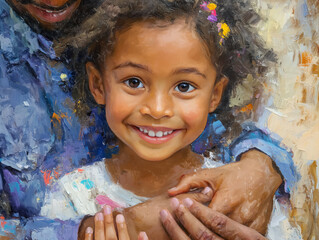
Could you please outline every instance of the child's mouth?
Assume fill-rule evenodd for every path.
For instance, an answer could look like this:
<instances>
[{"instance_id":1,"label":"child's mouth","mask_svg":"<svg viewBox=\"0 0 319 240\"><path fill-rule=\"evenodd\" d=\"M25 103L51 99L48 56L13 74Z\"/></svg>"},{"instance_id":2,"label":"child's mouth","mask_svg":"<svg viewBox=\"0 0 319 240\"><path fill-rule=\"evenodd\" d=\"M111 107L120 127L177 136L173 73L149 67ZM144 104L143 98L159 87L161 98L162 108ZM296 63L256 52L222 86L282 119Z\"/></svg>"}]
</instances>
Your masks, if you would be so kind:
<instances>
[{"instance_id":1,"label":"child's mouth","mask_svg":"<svg viewBox=\"0 0 319 240\"><path fill-rule=\"evenodd\" d=\"M152 127L136 126L132 126L136 131L141 138L146 141L153 144L160 144L168 141L176 135L179 131L178 129L174 129L159 127L156 128Z\"/></svg>"},{"instance_id":2,"label":"child's mouth","mask_svg":"<svg viewBox=\"0 0 319 240\"><path fill-rule=\"evenodd\" d=\"M159 131L147 130L147 129L142 127L138 127L139 131L145 134L146 134L150 137L158 137L158 138L172 134L173 130L167 131Z\"/></svg>"}]
</instances>

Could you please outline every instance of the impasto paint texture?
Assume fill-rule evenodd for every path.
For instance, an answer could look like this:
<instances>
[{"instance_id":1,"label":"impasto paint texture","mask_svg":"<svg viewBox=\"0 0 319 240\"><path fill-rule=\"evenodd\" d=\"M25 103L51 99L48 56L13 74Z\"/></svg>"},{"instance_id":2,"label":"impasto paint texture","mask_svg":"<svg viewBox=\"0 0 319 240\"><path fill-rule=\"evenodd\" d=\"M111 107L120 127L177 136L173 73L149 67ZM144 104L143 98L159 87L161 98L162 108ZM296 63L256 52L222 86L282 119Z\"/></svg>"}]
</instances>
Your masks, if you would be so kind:
<instances>
[{"instance_id":1,"label":"impasto paint texture","mask_svg":"<svg viewBox=\"0 0 319 240\"><path fill-rule=\"evenodd\" d=\"M282 143L291 148L294 154L294 160L302 176L292 194L292 211L290 212L291 220L301 228L303 239L317 239L319 232L318 203L318 176L319 170L318 166L319 154L318 146L319 134L319 100L318 63L319 59L318 36L319 28L318 24L319 18L319 9L318 1L258 1L257 5L267 21L265 25L260 27L261 32L268 45L272 47L277 54L279 67L276 73L270 77L265 86L262 98L255 112L256 118L260 126L266 126L274 133L278 134L282 139Z\"/></svg>"},{"instance_id":2,"label":"impasto paint texture","mask_svg":"<svg viewBox=\"0 0 319 240\"><path fill-rule=\"evenodd\" d=\"M282 144L291 149L294 154L293 158L301 175L301 179L292 192L292 209L289 213L291 221L300 227L303 239L317 239L319 232L318 203L318 178L319 170L318 166L319 154L318 144L319 138L319 122L318 118L319 106L318 63L319 59L318 36L318 29L319 14L317 1L255 1L261 15L266 21L259 29L268 46L274 49L277 54L279 66L275 71L270 73L264 85L263 92L259 99L257 104L253 107L254 117L260 128L266 127L274 134L278 135L282 140ZM239 87L232 100L234 105L246 100L240 97L243 91L249 91L250 87Z\"/></svg>"},{"instance_id":3,"label":"impasto paint texture","mask_svg":"<svg viewBox=\"0 0 319 240\"><path fill-rule=\"evenodd\" d=\"M116 139L106 122L107 110L96 104L90 91L85 66L86 61L97 63L115 49L113 42L122 32L115 28L121 26L123 31L134 29L134 20L127 25L115 21L118 13L133 17L134 0L124 1L95 0L55 1L43 1L36 9L45 8L45 4L53 4L45 15L43 10L32 12L38 17L34 18L22 7L33 1L0 0L0 239L77 239L79 224L86 214L95 215L106 203L113 209L131 207L149 200L149 195L138 194L132 190L121 185L121 181L128 175L138 175L139 171L111 166L118 176L108 169L105 162L121 152ZM214 35L215 46L219 55L211 58L224 64L223 53L233 65L219 76L233 77L219 107L216 112L208 115L205 128L189 148L195 153L204 156L199 168L212 169L237 161L243 152L257 149L268 155L284 180L273 198L274 202L266 236L270 239L317 239L319 235L319 81L319 2L315 0L243 0L237 5L230 1L201 1L200 11L208 13L206 21L214 26L209 34ZM56 8L66 8L71 15L57 25L59 31L52 31L63 17L60 11L58 19L52 12ZM170 178L176 185L180 175L158 181L138 182L139 187L152 183L155 189ZM135 0L148 5L140 8L140 12L147 12L155 4L155 0ZM150 130L134 129L153 137ZM223 48L236 48L229 56ZM221 15L233 11L240 15L234 16ZM169 130L161 130L159 135L170 135ZM222 5L228 10L221 13ZM196 1L184 1L186 5ZM240 45L245 42L246 48ZM107 53L103 56L102 49ZM233 45L227 44L233 40Z\"/></svg>"}]
</instances>

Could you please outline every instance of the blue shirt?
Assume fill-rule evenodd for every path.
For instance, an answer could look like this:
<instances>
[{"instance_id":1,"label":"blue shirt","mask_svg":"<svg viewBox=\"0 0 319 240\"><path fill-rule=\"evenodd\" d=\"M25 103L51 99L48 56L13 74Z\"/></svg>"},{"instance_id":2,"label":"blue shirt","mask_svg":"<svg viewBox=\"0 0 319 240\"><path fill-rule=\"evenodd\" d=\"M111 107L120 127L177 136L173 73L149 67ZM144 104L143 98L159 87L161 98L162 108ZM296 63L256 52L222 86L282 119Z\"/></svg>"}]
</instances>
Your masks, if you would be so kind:
<instances>
[{"instance_id":1,"label":"blue shirt","mask_svg":"<svg viewBox=\"0 0 319 240\"><path fill-rule=\"evenodd\" d=\"M11 8L4 0L0 0L0 154L0 199L2 203L0 207L0 214L6 217L14 217L19 220L7 220L5 226L0 225L0 236L10 232L18 236L40 234L39 239L44 236L48 239L73 239L77 225L73 222L64 222L38 218L39 212L43 203L44 194L54 181L64 174L108 155L100 149L106 149L96 126L83 128L73 110L74 102L71 96L70 89L74 80L74 73L55 55L51 42L41 35L35 33ZM295 183L296 176L290 154L265 134L256 129L244 132L232 145L225 145L221 137L224 130L223 124L211 118L207 125L207 129L193 145L194 150L198 152L207 147L208 141L214 139L223 153L222 159L227 162L235 161L240 154L252 148L258 148L274 159L291 187ZM102 112L95 120L97 125L103 126L105 119ZM23 231L17 232L15 226L21 222L24 226ZM33 228L41 229L42 225L44 233L32 232ZM46 227L51 225L51 231ZM65 235L61 234L64 230Z\"/></svg>"},{"instance_id":2,"label":"blue shirt","mask_svg":"<svg viewBox=\"0 0 319 240\"><path fill-rule=\"evenodd\" d=\"M5 1L0 0L0 84L1 88L0 103L0 191L6 194L10 201L10 215L25 217L36 216L39 212L42 202L46 185L63 174L97 159L105 157L104 152L97 151L103 144L98 132L90 128L82 128L73 110L74 102L70 91L73 81L73 72L69 70L61 60L57 58L52 47L52 42L41 35L35 33L11 8ZM0 214L7 215L5 209L0 209ZM99 153L94 155L88 152Z\"/></svg>"}]
</instances>

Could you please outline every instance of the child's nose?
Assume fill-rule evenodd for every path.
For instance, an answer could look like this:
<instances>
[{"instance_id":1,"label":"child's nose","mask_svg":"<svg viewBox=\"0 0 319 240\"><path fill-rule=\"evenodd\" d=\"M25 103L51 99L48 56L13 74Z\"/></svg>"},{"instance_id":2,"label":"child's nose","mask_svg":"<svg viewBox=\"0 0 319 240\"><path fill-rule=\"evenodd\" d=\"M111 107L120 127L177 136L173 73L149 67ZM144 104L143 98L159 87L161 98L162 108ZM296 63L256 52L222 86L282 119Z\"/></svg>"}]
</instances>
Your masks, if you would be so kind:
<instances>
[{"instance_id":1,"label":"child's nose","mask_svg":"<svg viewBox=\"0 0 319 240\"><path fill-rule=\"evenodd\" d=\"M141 106L140 112L144 115L149 115L153 118L155 119L159 119L165 117L172 117L174 113L173 112L173 103L170 95L168 94L157 92L151 92L147 97L144 102L142 108Z\"/></svg>"}]
</instances>

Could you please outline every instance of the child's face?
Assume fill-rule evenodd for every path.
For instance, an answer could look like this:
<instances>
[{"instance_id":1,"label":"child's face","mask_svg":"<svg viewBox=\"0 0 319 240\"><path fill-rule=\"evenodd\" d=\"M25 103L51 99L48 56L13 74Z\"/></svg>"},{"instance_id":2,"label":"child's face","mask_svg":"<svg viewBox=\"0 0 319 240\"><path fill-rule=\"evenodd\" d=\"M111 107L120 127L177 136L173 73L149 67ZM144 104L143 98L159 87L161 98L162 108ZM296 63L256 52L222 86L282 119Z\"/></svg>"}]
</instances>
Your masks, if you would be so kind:
<instances>
[{"instance_id":1,"label":"child's face","mask_svg":"<svg viewBox=\"0 0 319 240\"><path fill-rule=\"evenodd\" d=\"M99 104L105 104L107 122L114 133L123 143L127 145L138 155L146 160L153 161L164 160L180 150L184 149L199 136L205 127L208 114L216 109L221 98L223 90L227 83L227 79L223 78L216 83L216 70L210 60L205 46L190 26L183 21L161 27L155 26L148 22L134 23L131 28L116 35L116 42L113 53L106 58L104 69L100 73L91 62L87 64L91 92Z\"/></svg>"}]
</instances>

